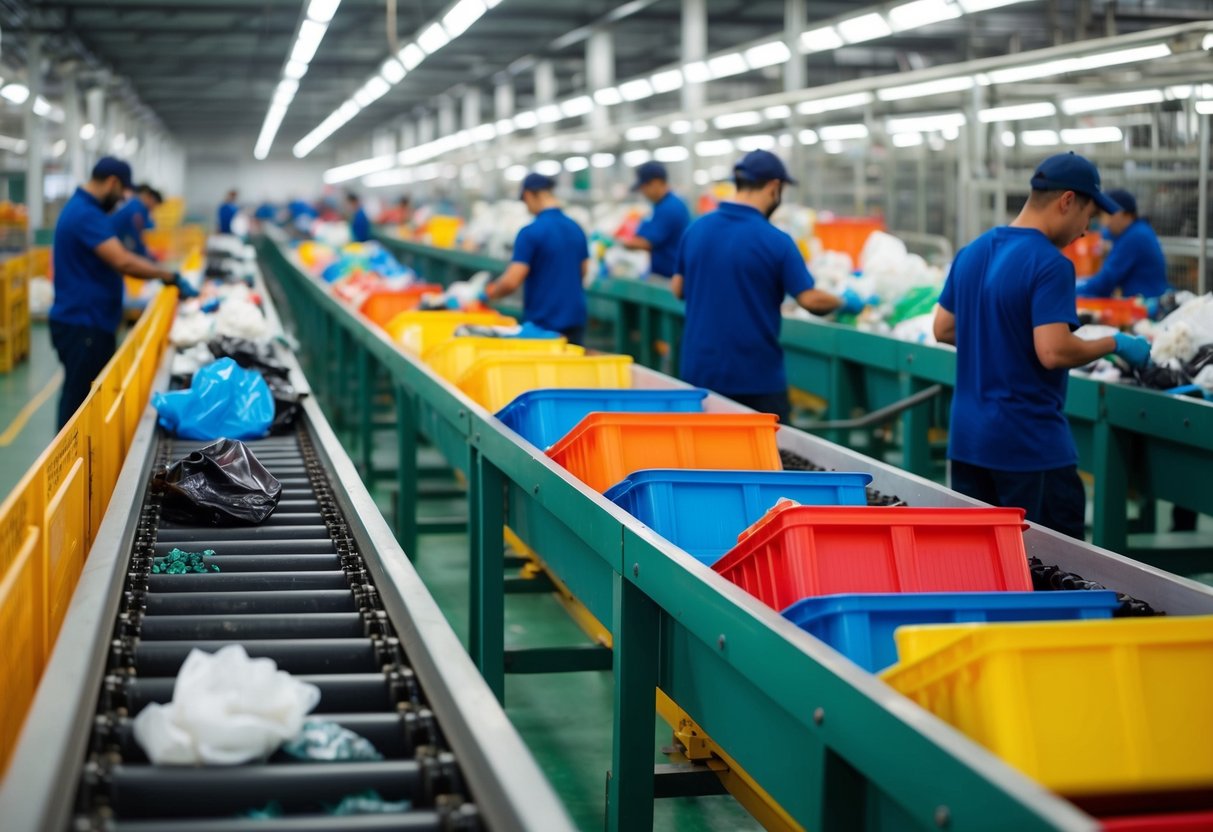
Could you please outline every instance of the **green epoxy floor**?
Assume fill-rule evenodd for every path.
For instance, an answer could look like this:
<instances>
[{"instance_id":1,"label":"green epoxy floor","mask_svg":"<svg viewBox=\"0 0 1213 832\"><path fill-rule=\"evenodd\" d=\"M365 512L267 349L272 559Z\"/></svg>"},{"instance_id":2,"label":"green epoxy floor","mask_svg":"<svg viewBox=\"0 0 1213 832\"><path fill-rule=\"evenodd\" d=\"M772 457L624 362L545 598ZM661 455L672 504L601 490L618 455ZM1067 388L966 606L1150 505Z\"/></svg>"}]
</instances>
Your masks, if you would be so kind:
<instances>
[{"instance_id":1,"label":"green epoxy floor","mask_svg":"<svg viewBox=\"0 0 1213 832\"><path fill-rule=\"evenodd\" d=\"M562 674L511 675L506 678L506 711L580 829L596 832L604 828L605 775L610 765L613 684L610 671ZM469 543L465 534L421 535L414 565L462 642L467 646L469 599ZM506 647L528 647L585 644L589 642L553 595L516 595L506 598ZM669 831L740 832L763 828L729 795L712 797L667 799L656 802L654 830ZM654 762L669 762L659 749L670 742L669 728L658 719L654 740ZM451 516L453 504L450 500L422 503L423 516ZM391 494L384 488L375 488L375 499L388 518L393 510ZM422 464L438 461L436 456L426 455Z\"/></svg>"},{"instance_id":2,"label":"green epoxy floor","mask_svg":"<svg viewBox=\"0 0 1213 832\"><path fill-rule=\"evenodd\" d=\"M31 356L8 373L0 374L0 442L8 442L0 445L0 501L12 489L54 437L56 433L56 417L59 395L57 386L34 412L28 414L23 426L17 431L13 421L20 418L27 405L52 382L60 366L51 343L49 329L45 323L34 322L31 326Z\"/></svg>"}]
</instances>

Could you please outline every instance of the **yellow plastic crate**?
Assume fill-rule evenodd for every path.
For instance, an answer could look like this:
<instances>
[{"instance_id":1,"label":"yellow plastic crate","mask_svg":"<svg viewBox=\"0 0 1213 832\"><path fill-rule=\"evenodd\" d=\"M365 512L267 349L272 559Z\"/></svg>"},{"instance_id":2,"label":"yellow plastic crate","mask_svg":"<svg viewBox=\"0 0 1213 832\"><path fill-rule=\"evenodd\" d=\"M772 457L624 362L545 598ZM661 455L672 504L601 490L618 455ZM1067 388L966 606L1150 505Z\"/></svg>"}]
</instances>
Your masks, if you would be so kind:
<instances>
[{"instance_id":1,"label":"yellow plastic crate","mask_svg":"<svg viewBox=\"0 0 1213 832\"><path fill-rule=\"evenodd\" d=\"M524 353L535 355L569 354L574 355L584 355L584 348L568 344L564 338L552 339L537 339L478 337L455 337L428 349L421 358L439 375L453 382L458 381L478 359L492 355L506 355Z\"/></svg>"},{"instance_id":2,"label":"yellow plastic crate","mask_svg":"<svg viewBox=\"0 0 1213 832\"><path fill-rule=\"evenodd\" d=\"M881 675L887 683L1047 787L1072 797L1213 787L1213 616L1074 622L922 626L901 627L896 634L900 662Z\"/></svg>"},{"instance_id":3,"label":"yellow plastic crate","mask_svg":"<svg viewBox=\"0 0 1213 832\"><path fill-rule=\"evenodd\" d=\"M497 412L520 394L538 388L631 388L631 357L614 355L600 356L557 355L538 357L531 355L516 355L496 355L482 358L475 362L459 380L458 385L467 395L492 412Z\"/></svg>"},{"instance_id":4,"label":"yellow plastic crate","mask_svg":"<svg viewBox=\"0 0 1213 832\"><path fill-rule=\"evenodd\" d=\"M419 355L454 336L454 331L461 325L516 326L517 320L495 312L481 313L470 313L450 311L409 311L398 314L383 327L395 342L411 352Z\"/></svg>"}]
</instances>

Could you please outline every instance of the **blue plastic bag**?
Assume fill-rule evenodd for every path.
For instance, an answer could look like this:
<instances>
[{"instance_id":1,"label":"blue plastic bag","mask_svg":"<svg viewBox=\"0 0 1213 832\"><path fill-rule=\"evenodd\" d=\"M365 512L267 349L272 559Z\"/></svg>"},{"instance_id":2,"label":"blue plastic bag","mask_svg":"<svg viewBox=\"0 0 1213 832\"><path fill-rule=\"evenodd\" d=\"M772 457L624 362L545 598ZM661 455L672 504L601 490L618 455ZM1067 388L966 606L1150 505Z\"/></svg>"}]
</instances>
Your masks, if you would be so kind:
<instances>
[{"instance_id":1,"label":"blue plastic bag","mask_svg":"<svg viewBox=\"0 0 1213 832\"><path fill-rule=\"evenodd\" d=\"M199 370L194 376L190 389L152 395L152 403L159 413L159 424L179 438L206 440L225 438L240 440L264 437L274 418L275 404L269 387L258 372L241 368L232 358L222 358Z\"/></svg>"}]
</instances>

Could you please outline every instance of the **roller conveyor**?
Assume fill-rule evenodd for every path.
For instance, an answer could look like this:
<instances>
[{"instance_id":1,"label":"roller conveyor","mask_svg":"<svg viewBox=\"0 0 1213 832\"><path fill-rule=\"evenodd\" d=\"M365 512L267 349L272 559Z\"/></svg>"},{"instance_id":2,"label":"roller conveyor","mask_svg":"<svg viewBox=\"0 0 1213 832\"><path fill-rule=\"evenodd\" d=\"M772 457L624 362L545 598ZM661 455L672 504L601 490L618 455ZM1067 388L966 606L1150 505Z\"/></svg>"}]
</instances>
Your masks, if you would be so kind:
<instances>
[{"instance_id":1,"label":"roller conveyor","mask_svg":"<svg viewBox=\"0 0 1213 832\"><path fill-rule=\"evenodd\" d=\"M163 520L154 478L164 467L209 443L172 440L146 414L105 521L118 535L100 533L11 767L0 791L0 829L15 830L426 830L460 832L478 829L571 829L566 814L389 533L356 477L333 467L351 466L310 401L295 433L245 443L283 486L279 507L262 525L213 528ZM192 649L210 652L238 643L253 657L265 657L322 692L312 717L336 722L368 739L385 759L371 762L303 762L278 751L267 760L238 766L168 766L151 764L134 735L134 718L150 704L171 701L176 675ZM153 561L175 549L216 552L206 560L220 571L180 574L152 573ZM408 811L347 817L329 814L343 799L372 790L389 802L409 801Z\"/></svg>"}]
</instances>

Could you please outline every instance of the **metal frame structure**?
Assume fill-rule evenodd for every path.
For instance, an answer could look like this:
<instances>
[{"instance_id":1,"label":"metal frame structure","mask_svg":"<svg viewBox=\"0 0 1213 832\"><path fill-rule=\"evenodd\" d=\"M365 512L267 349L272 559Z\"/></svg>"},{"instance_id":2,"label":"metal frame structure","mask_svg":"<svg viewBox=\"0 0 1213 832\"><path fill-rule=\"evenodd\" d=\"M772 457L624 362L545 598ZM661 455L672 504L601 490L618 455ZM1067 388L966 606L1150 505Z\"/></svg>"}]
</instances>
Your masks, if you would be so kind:
<instances>
[{"instance_id":1,"label":"metal frame structure","mask_svg":"<svg viewBox=\"0 0 1213 832\"><path fill-rule=\"evenodd\" d=\"M1213 470L1213 404L1075 375L1071 377L1066 411L1079 448L1081 468L1095 476L1093 538L1095 544L1171 570L1192 574L1213 569L1213 556L1206 550L1130 548L1125 507L1131 494L1168 501L1213 515L1213 492L1201 485ZM934 469L931 430L946 425L951 390L955 379L954 349L909 343L821 320L785 319L781 335L791 386L827 400L826 420L848 420L856 409L875 411L939 384L948 392L937 402L924 402L903 412L896 421L905 470L927 477ZM684 305L663 286L651 281L601 280L588 289L591 314L612 324L615 350L632 356L639 364L672 373L676 371ZM421 274L442 283L484 270L500 273L507 263L472 254L438 249L381 235L380 240ZM848 437L842 430L824 432L831 440L845 443ZM1153 518L1147 509L1144 529Z\"/></svg>"},{"instance_id":2,"label":"metal frame structure","mask_svg":"<svg viewBox=\"0 0 1213 832\"><path fill-rule=\"evenodd\" d=\"M303 422L331 476L338 501L406 653L488 827L494 830L572 830L573 826L555 793L423 584L312 396L303 399ZM157 447L157 413L150 405L144 411L112 497L7 774L0 786L0 824L8 832L66 829L74 807L63 786L74 783L86 750L90 727L104 674L128 559L141 517L140 511ZM291 384L302 393L308 391L307 381L292 355L282 356L291 372ZM154 386L167 388L173 350L165 351ZM267 317L277 326L276 311L267 303Z\"/></svg>"},{"instance_id":3,"label":"metal frame structure","mask_svg":"<svg viewBox=\"0 0 1213 832\"><path fill-rule=\"evenodd\" d=\"M409 551L415 538L416 452L420 440L430 441L468 480L472 657L499 698L510 665L542 665L545 672L597 669L580 647L532 655L533 651L504 649L505 556L501 537L507 525L529 548L539 553L547 569L611 634L614 681L613 746L606 801L609 830L651 829L655 791L653 766L654 690L659 688L684 709L795 822L813 830L895 829L1096 830L1097 822L1024 777L850 663L646 528L577 480L426 366L403 352L378 328L336 300L321 281L304 273L281 246L263 238L260 253L283 290L300 331L307 333L302 355L317 394L338 425L351 427L362 454L363 478L377 476L370 465L374 441L372 381L386 376L394 393L399 460L397 533ZM1034 527L1025 536L1030 553L1138 596L1176 614L1213 611L1213 589ZM786 427L779 432L779 445L831 466L872 472L876 487L898 492L919 505L969 505L973 502L920 478ZM636 368L637 386L668 386L680 383L652 371ZM739 407L713 395L708 409L735 410Z\"/></svg>"}]
</instances>

